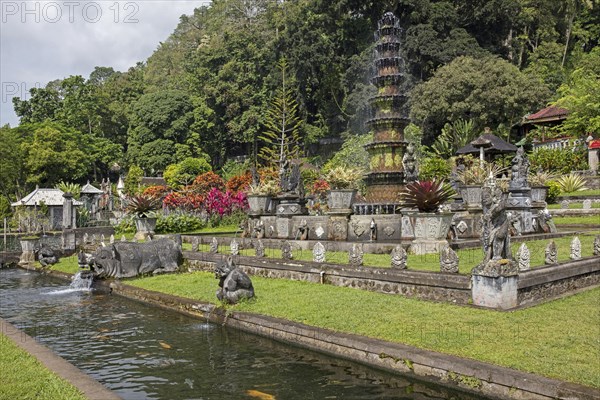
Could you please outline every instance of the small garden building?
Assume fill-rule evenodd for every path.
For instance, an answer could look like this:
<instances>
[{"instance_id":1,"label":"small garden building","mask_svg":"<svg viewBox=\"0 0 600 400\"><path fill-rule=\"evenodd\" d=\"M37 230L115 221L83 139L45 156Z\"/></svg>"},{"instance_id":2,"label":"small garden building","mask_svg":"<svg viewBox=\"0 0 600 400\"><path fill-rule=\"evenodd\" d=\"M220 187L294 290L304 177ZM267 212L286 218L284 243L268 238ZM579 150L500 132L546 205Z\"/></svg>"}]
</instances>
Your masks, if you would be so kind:
<instances>
[{"instance_id":1,"label":"small garden building","mask_svg":"<svg viewBox=\"0 0 600 400\"><path fill-rule=\"evenodd\" d=\"M36 189L18 201L11 204L12 207L24 207L33 209L37 209L44 206L48 208L48 216L51 230L60 230L63 226L63 216L64 192L59 189L49 188L42 188L36 187ZM72 202L73 206L80 206L84 203L74 200ZM74 212L70 213L75 216Z\"/></svg>"}]
</instances>

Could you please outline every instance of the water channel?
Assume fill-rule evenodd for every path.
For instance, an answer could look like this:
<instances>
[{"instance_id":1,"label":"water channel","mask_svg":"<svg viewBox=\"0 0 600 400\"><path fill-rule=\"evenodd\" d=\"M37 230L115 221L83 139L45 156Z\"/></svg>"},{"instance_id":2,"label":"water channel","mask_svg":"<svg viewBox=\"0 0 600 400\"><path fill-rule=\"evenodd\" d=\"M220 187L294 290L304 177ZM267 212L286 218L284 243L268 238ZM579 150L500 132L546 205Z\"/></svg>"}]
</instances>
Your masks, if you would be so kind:
<instances>
[{"instance_id":1,"label":"water channel","mask_svg":"<svg viewBox=\"0 0 600 400\"><path fill-rule=\"evenodd\" d=\"M174 312L153 307L118 296L71 289L63 282L47 275L16 269L0 269L0 315L109 388L125 399L417 399L482 399L476 396L451 390L442 386L427 384L298 348L196 319Z\"/></svg>"}]
</instances>

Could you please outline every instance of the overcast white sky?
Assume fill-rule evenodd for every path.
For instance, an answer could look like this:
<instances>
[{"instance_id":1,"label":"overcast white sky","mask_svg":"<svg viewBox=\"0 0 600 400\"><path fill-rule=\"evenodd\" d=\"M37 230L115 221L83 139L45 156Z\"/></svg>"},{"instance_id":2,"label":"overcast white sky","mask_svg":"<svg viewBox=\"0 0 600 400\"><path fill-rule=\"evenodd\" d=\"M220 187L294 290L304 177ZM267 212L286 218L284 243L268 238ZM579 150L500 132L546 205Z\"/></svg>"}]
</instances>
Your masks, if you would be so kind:
<instances>
[{"instance_id":1,"label":"overcast white sky","mask_svg":"<svg viewBox=\"0 0 600 400\"><path fill-rule=\"evenodd\" d=\"M139 61L145 61L157 47L160 41L164 41L176 27L182 14L191 15L195 7L210 4L210 0L141 0L132 1L100 0L92 1L84 0L46 1L0 0L1 19L0 24L0 71L1 95L0 124L18 125L18 119L13 110L12 97L28 98L30 87L43 87L49 81L75 75L81 75L88 78L95 66L111 67L119 71L125 71Z\"/></svg>"}]
</instances>

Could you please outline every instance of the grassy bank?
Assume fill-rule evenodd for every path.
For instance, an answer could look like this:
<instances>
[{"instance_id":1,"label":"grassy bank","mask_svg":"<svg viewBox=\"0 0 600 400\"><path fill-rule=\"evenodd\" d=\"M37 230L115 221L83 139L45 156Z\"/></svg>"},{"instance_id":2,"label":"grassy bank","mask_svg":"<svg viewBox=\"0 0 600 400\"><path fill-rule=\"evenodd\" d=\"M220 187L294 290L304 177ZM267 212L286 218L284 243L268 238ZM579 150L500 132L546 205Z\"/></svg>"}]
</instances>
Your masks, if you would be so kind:
<instances>
[{"instance_id":1,"label":"grassy bank","mask_svg":"<svg viewBox=\"0 0 600 400\"><path fill-rule=\"evenodd\" d=\"M347 288L293 281L252 277L258 299L232 307L233 310L245 311L282 318L314 326L372 337L482 361L595 387L600 387L599 341L600 337L597 322L600 315L600 288L527 309L510 312L501 312L429 302ZM142 278L128 281L133 286L208 302L215 302L216 281L212 273L193 273Z\"/></svg>"},{"instance_id":2,"label":"grassy bank","mask_svg":"<svg viewBox=\"0 0 600 400\"><path fill-rule=\"evenodd\" d=\"M25 399L48 400L62 399L83 400L87 398L68 382L59 377L49 370L35 358L17 346L6 336L0 333L0 386L0 399L5 400Z\"/></svg>"}]
</instances>

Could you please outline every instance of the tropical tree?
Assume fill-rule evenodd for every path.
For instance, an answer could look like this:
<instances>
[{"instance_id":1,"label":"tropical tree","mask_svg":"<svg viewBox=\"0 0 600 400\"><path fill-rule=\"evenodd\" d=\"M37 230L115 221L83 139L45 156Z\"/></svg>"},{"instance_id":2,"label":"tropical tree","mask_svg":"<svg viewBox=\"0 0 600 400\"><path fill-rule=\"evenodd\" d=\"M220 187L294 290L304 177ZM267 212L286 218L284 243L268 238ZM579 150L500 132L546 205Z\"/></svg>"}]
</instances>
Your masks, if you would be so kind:
<instances>
[{"instance_id":1,"label":"tropical tree","mask_svg":"<svg viewBox=\"0 0 600 400\"><path fill-rule=\"evenodd\" d=\"M472 120L474 125L473 130L480 132L486 125L495 128L500 124L511 126L518 121L527 113L541 106L548 100L550 93L546 86L540 83L538 79L525 75L513 65L497 57L487 57L480 59L468 57L459 57L449 64L438 69L430 80L416 86L412 92L411 119L421 126L424 132L424 143L432 143L446 123L451 123L461 120Z\"/></svg>"},{"instance_id":2,"label":"tropical tree","mask_svg":"<svg viewBox=\"0 0 600 400\"><path fill-rule=\"evenodd\" d=\"M294 89L289 86L287 74L288 65L286 60L283 57L278 64L278 68L281 74L281 85L277 90L271 103L271 107L267 112L264 122L265 129L260 138L264 143L259 152L259 156L267 166L271 166L275 165L282 167L285 163L301 156L302 152L302 139L300 132L301 120L299 116L298 105L294 97Z\"/></svg>"},{"instance_id":3,"label":"tropical tree","mask_svg":"<svg viewBox=\"0 0 600 400\"><path fill-rule=\"evenodd\" d=\"M159 92L144 94L133 104L131 122L128 134L128 141L127 158L128 162L139 166L148 173L155 173L162 172L168 165L176 163L190 156L196 156L200 149L198 143L191 143L187 142L194 119L192 104L189 97L185 92L173 90L167 90Z\"/></svg>"},{"instance_id":4,"label":"tropical tree","mask_svg":"<svg viewBox=\"0 0 600 400\"><path fill-rule=\"evenodd\" d=\"M45 122L46 123L34 124L27 127L33 135L31 141L22 143L22 147L25 157L25 164L27 171L27 183L38 184L46 186L53 186L60 181L76 181L86 177L90 169L90 163L86 149L87 145L84 138L76 131L57 123Z\"/></svg>"},{"instance_id":5,"label":"tropical tree","mask_svg":"<svg viewBox=\"0 0 600 400\"><path fill-rule=\"evenodd\" d=\"M566 108L569 112L567 118L560 127L560 130L565 133L571 135L583 136L592 133L596 133L600 132L600 48L596 47L588 54L584 56L580 62L578 67L570 74L568 81L559 88L558 93L560 97L556 103L557 106Z\"/></svg>"}]
</instances>

